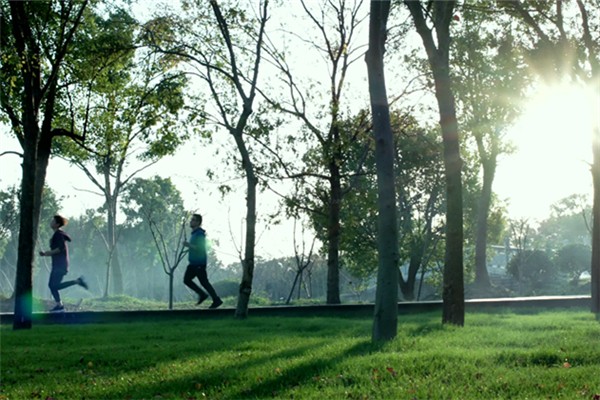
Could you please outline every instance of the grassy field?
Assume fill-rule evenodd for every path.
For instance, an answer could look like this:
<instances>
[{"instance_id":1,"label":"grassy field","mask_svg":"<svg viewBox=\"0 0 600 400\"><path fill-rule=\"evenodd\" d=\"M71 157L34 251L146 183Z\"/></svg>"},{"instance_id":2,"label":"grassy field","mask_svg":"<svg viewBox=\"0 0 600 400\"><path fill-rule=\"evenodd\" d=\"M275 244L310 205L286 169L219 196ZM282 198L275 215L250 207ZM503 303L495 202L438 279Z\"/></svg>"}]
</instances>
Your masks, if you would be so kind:
<instances>
[{"instance_id":1,"label":"grassy field","mask_svg":"<svg viewBox=\"0 0 600 400\"><path fill-rule=\"evenodd\" d=\"M474 313L467 314L465 328L442 326L439 313L400 316L397 340L383 344L373 344L370 340L372 320L361 318L256 317L241 321L230 318L186 321L75 325L39 325L28 331L12 331L10 326L1 326L1 378L0 399L265 399L270 398L327 399L600 399L600 325L593 315L584 309L567 311Z\"/></svg>"}]
</instances>

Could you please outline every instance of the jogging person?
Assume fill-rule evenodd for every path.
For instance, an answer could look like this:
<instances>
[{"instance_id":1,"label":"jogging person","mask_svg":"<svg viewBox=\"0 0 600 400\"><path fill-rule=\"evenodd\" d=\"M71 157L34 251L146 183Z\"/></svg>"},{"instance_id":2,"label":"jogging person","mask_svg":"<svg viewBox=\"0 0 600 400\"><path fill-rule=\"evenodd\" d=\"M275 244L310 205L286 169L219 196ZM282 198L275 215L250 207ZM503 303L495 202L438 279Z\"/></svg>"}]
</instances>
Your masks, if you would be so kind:
<instances>
[{"instance_id":1,"label":"jogging person","mask_svg":"<svg viewBox=\"0 0 600 400\"><path fill-rule=\"evenodd\" d=\"M71 242L71 237L65 232L61 228L67 224L67 219L59 215L55 215L50 222L50 227L53 229L54 233L50 241L50 250L38 252L40 256L52 256L52 269L50 275L48 286L57 305L49 312L60 312L65 310L60 296L59 291L63 289L74 285L78 285L88 290L87 284L82 276L75 280L62 282L62 280L69 270L69 254L67 242Z\"/></svg>"},{"instance_id":2,"label":"jogging person","mask_svg":"<svg viewBox=\"0 0 600 400\"><path fill-rule=\"evenodd\" d=\"M184 284L197 293L199 297L197 305L202 303L210 296L213 302L208 308L213 309L217 308L223 303L210 283L207 274L207 261L206 238L206 231L200 227L202 223L202 216L199 214L193 214L190 220L191 235L189 241L184 241L184 246L189 248L188 258L189 264L184 275ZM200 283L208 293L208 295L192 280L197 277Z\"/></svg>"}]
</instances>

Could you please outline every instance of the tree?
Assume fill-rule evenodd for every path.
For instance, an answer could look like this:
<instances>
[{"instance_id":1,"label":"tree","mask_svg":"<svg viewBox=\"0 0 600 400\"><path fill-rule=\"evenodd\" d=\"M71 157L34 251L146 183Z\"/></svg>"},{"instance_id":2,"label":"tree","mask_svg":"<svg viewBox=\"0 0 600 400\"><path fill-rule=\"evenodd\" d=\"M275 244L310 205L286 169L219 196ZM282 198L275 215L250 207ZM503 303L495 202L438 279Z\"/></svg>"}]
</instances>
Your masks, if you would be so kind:
<instances>
[{"instance_id":1,"label":"tree","mask_svg":"<svg viewBox=\"0 0 600 400\"><path fill-rule=\"evenodd\" d=\"M371 1L371 7L369 29L369 47L366 57L371 105L371 111L373 118L373 131L375 139L375 156L377 168L378 208L378 233L377 237L379 260L372 340L377 341L393 339L397 335L398 269L399 255L394 168L393 139L384 73L384 60L387 23L391 5L389 1Z\"/></svg>"},{"instance_id":2,"label":"tree","mask_svg":"<svg viewBox=\"0 0 600 400\"><path fill-rule=\"evenodd\" d=\"M0 104L23 150L19 238L15 293L16 298L13 325L14 329L30 329L32 325L32 275L35 245L38 231L43 189L52 145L53 138L61 136L83 139L74 132L55 125L57 102L62 94L63 84L62 80L65 58L84 19L84 14L88 7L88 0L77 2L63 0L58 2L11 2L3 3L0 23L2 31L1 38L2 55Z\"/></svg>"},{"instance_id":3,"label":"tree","mask_svg":"<svg viewBox=\"0 0 600 400\"><path fill-rule=\"evenodd\" d=\"M511 0L497 3L510 15L522 24L524 32L522 44L529 52L529 63L542 77L551 81L558 81L564 78L569 78L575 83L585 87L596 88L600 79L600 41L598 19L592 17L600 12L600 5L596 2L587 2L583 0L572 2L559 1L553 2L533 2L525 4L520 0ZM591 311L600 315L600 121L595 117L592 135L592 148L593 158L590 170L594 189L591 274L592 279L591 290Z\"/></svg>"},{"instance_id":4,"label":"tree","mask_svg":"<svg viewBox=\"0 0 600 400\"><path fill-rule=\"evenodd\" d=\"M290 304L291 299L296 285L298 285L298 299L300 298L301 290L303 283L303 275L306 271L310 275L310 268L313 263L313 253L316 237L312 240L308 255L305 254L304 229L302 229L302 248L299 250L297 243L296 224L299 218L294 218L293 235L294 256L296 265L296 274L293 283L286 301L286 304ZM306 290L309 298L311 297L310 290Z\"/></svg>"},{"instance_id":5,"label":"tree","mask_svg":"<svg viewBox=\"0 0 600 400\"><path fill-rule=\"evenodd\" d=\"M348 147L367 133L363 130L345 130L342 124L348 84L347 80L350 67L364 55L360 43L356 43L357 32L365 17L361 15L363 1L354 1L351 6L344 0L321 3L316 11L309 2L301 1L302 8L310 24L315 28L316 38L305 38L305 32L294 33L316 50L316 54L325 61L328 72L327 80L319 82L314 78L303 88L298 70L291 67L287 59L298 54L286 55L284 51L270 47L267 51L279 71L289 98L275 99L273 95L263 92L270 104L277 110L298 119L302 124L302 129L305 135L289 136L288 140L294 148L292 152L297 153L298 142L306 145L307 151L299 157L303 162L298 171L293 171L291 163L284 163L285 177L294 179L297 189L295 195L285 199L293 214L299 210L309 213L315 229L326 248L328 268L327 283L327 304L340 304L340 244L342 233L340 214L346 194L352 190L352 173L346 175L342 171L347 160Z\"/></svg>"},{"instance_id":6,"label":"tree","mask_svg":"<svg viewBox=\"0 0 600 400\"><path fill-rule=\"evenodd\" d=\"M443 221L439 217L443 210L443 170L441 154L441 141L438 130L421 127L413 116L407 111L393 110L390 115L392 132L398 233L399 239L399 286L405 300L414 300L416 279L418 272L437 261L437 248L444 250L438 244L440 235L444 228ZM377 205L378 193L374 152L375 142L374 138L366 138L361 142L349 147L346 165L342 171L346 173L357 169L357 165L363 165L362 170L353 177L353 189L347 193L341 211L341 218L343 222L343 233L340 245L345 267L355 277L367 278L377 270ZM360 112L357 117L343 123L344 129L353 130L352 125L364 123ZM363 146L368 144L368 152L365 158Z\"/></svg>"},{"instance_id":7,"label":"tree","mask_svg":"<svg viewBox=\"0 0 600 400\"><path fill-rule=\"evenodd\" d=\"M518 253L522 252L531 248L531 238L535 232L527 219L523 218L524 219L513 220L509 221L509 241L512 247L516 248Z\"/></svg>"},{"instance_id":8,"label":"tree","mask_svg":"<svg viewBox=\"0 0 600 400\"><path fill-rule=\"evenodd\" d=\"M507 272L520 282L524 283L533 290L540 289L544 284L552 281L556 276L556 267L546 253L540 250L525 250L515 255L508 264Z\"/></svg>"},{"instance_id":9,"label":"tree","mask_svg":"<svg viewBox=\"0 0 600 400\"><path fill-rule=\"evenodd\" d=\"M80 130L86 133L87 149L70 142L62 142L58 154L83 171L104 200L103 211L108 215L104 239L109 256L107 264L107 276L111 276L114 294L123 294L123 279L118 253L117 212L119 208L120 195L132 178L164 156L172 154L190 135L177 125L178 117L184 105L183 90L187 83L184 75L167 72L174 65L147 57L136 61L134 34L138 24L126 12L116 12L109 15L107 21L100 21L95 36L97 43L92 50L98 56L80 61L78 67L88 84L85 89L72 93L70 97L78 100L70 107L78 113L78 120L83 122ZM104 297L108 297L110 281L107 277L104 292ZM132 167L133 160L143 165ZM94 152L87 150L91 146Z\"/></svg>"},{"instance_id":10,"label":"tree","mask_svg":"<svg viewBox=\"0 0 600 400\"><path fill-rule=\"evenodd\" d=\"M453 73L456 84L452 87L457 97L457 104L466 141L474 140L476 149L478 169L481 169L481 183L477 195L475 242L475 284L483 289L491 287L487 267L487 240L489 236L488 225L493 198L493 185L498 159L501 154L510 152L512 147L504 141L505 130L519 115L518 100L524 91L527 76L524 63L518 48L514 43L510 25L499 19L479 2L476 7L465 4L462 8L462 17L453 41L453 53L451 62L454 68Z\"/></svg>"},{"instance_id":11,"label":"tree","mask_svg":"<svg viewBox=\"0 0 600 400\"><path fill-rule=\"evenodd\" d=\"M442 322L457 325L464 325L463 236L462 191L461 170L462 166L455 103L452 87L449 62L450 44L450 26L452 19L456 1L429 1L425 10L421 1L405 0L404 4L408 7L417 31L423 42L435 84L435 93L439 110L444 150L444 162L446 182L446 250L444 272ZM426 16L431 19L432 27L428 26ZM433 37L432 30L436 35L436 41Z\"/></svg>"},{"instance_id":12,"label":"tree","mask_svg":"<svg viewBox=\"0 0 600 400\"><path fill-rule=\"evenodd\" d=\"M244 9L232 7L222 8L218 1L210 0L210 11L202 1L183 2L185 17L181 18L174 15L156 18L146 25L146 39L152 49L169 57L174 57L185 62L192 69L190 73L199 78L208 88L216 111L214 116L207 115L208 121L227 131L235 142L239 164L244 172L246 183L246 230L243 262L243 271L235 315L238 319L247 317L255 263L256 222L257 218L256 208L258 179L251 149L247 141L254 136L265 135L271 128L251 119L257 92L259 73L262 57L261 52L266 24L268 19L268 0L259 2L259 11L257 17L249 17Z\"/></svg>"},{"instance_id":13,"label":"tree","mask_svg":"<svg viewBox=\"0 0 600 400\"><path fill-rule=\"evenodd\" d=\"M583 272L589 271L591 259L591 250L590 246L582 244L570 244L559 249L554 259L554 263L559 270L569 275L572 282L576 284L579 282L579 278Z\"/></svg>"},{"instance_id":14,"label":"tree","mask_svg":"<svg viewBox=\"0 0 600 400\"><path fill-rule=\"evenodd\" d=\"M575 194L560 200L551 206L551 211L550 216L540 222L537 233L532 239L536 247L544 250L551 254L568 244L576 244L591 245L592 226L592 208L589 197Z\"/></svg>"},{"instance_id":15,"label":"tree","mask_svg":"<svg viewBox=\"0 0 600 400\"><path fill-rule=\"evenodd\" d=\"M150 232L164 272L168 276L169 298L169 310L173 309L173 283L175 271L187 253L183 243L186 236L185 232L187 228L188 216L184 209L180 193L174 186L169 178L162 178L157 176L151 179L135 178L127 189L124 199L126 204L125 211L129 221L140 221L147 226Z\"/></svg>"}]
</instances>

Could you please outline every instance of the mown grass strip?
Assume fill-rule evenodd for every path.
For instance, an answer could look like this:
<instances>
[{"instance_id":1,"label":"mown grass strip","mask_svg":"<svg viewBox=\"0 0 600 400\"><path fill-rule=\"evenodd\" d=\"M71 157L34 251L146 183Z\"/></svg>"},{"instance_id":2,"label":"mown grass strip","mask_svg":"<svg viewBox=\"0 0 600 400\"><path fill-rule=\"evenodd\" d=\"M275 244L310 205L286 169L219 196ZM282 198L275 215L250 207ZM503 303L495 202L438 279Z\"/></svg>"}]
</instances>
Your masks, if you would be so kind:
<instances>
[{"instance_id":1,"label":"mown grass strip","mask_svg":"<svg viewBox=\"0 0 600 400\"><path fill-rule=\"evenodd\" d=\"M229 318L191 321L177 320L159 323L145 322L140 323L36 326L32 331L13 331L5 326L1 328L1 399L51 398L132 399L174 398L199 399L327 398L372 399L505 399L514 398L593 399L600 394L600 325L588 311L569 310L526 314L509 312L467 314L465 327L441 326L439 313L400 316L398 337L390 343L374 344L370 342L371 320L367 318L303 317L252 318L242 321Z\"/></svg>"}]
</instances>

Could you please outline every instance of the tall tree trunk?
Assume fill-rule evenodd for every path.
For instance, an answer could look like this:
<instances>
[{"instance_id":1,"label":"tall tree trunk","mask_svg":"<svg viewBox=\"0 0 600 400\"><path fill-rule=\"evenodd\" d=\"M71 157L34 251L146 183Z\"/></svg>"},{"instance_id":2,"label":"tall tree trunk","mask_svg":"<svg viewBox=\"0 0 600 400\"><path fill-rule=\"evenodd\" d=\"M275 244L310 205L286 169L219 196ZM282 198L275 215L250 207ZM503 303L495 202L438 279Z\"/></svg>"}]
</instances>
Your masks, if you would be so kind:
<instances>
[{"instance_id":1,"label":"tall tree trunk","mask_svg":"<svg viewBox=\"0 0 600 400\"><path fill-rule=\"evenodd\" d=\"M491 286L487 266L487 239L489 210L491 205L492 188L495 172L495 159L484 159L482 156L483 182L481 193L478 201L477 216L475 262L475 284L481 288L488 288Z\"/></svg>"},{"instance_id":2,"label":"tall tree trunk","mask_svg":"<svg viewBox=\"0 0 600 400\"><path fill-rule=\"evenodd\" d=\"M26 53L25 48L30 46L32 39L24 3L20 2L10 3L12 22L12 30L20 55L24 58L23 73L25 96L27 100L23 102L22 120L23 140L23 155L20 206L20 223L15 288L15 303L13 325L13 329L30 329L32 325L32 279L34 256L41 205L40 198L36 194L37 181L38 177L37 156L41 134L38 122L41 98L40 87L40 54L38 46L32 46Z\"/></svg>"},{"instance_id":3,"label":"tall tree trunk","mask_svg":"<svg viewBox=\"0 0 600 400\"><path fill-rule=\"evenodd\" d=\"M173 310L173 296L174 276L174 269L173 269L169 272L168 276L169 280L169 310Z\"/></svg>"},{"instance_id":4,"label":"tall tree trunk","mask_svg":"<svg viewBox=\"0 0 600 400\"><path fill-rule=\"evenodd\" d=\"M104 190L107 218L107 243L109 255L107 266L107 279L110 277L112 281L113 294L119 295L123 293L123 288L122 273L118 259L117 244L117 225L116 218L117 212L118 194L120 189L118 179L113 190L112 184L110 179L111 177L112 156L108 155L103 165L104 171ZM107 289L104 296L108 298L110 282L106 282Z\"/></svg>"},{"instance_id":5,"label":"tall tree trunk","mask_svg":"<svg viewBox=\"0 0 600 400\"><path fill-rule=\"evenodd\" d=\"M267 19L268 0L263 1L260 19L260 28L256 40L255 57L250 86L250 93L246 94L240 79L241 73L236 64L236 58L228 26L217 1L211 0L210 4L218 23L218 27L229 51L229 62L233 70L232 75L228 73L224 74L229 82L233 75L233 83L240 98L243 102L243 108L235 125L231 125L224 109L220 105L223 119L235 141L241 159L247 182L246 205L246 236L244 252L244 259L242 260L243 274L239 289L238 301L235 313L235 317L240 319L247 318L249 301L252 290L253 276L255 263L256 219L256 204L258 179L247 147L244 141L244 131L247 125L248 119L253 112L252 108L255 95L263 42L263 35ZM212 81L208 84L213 85Z\"/></svg>"},{"instance_id":6,"label":"tall tree trunk","mask_svg":"<svg viewBox=\"0 0 600 400\"><path fill-rule=\"evenodd\" d=\"M243 273L239 289L238 301L235 313L235 318L244 319L248 317L248 308L250 297L252 291L253 275L255 263L255 243L256 221L256 190L258 181L254 171L254 167L243 139L241 131L238 131L234 136L239 150L246 175L247 186L246 205L247 210L246 217L246 236L244 252L244 260L242 261Z\"/></svg>"},{"instance_id":7,"label":"tall tree trunk","mask_svg":"<svg viewBox=\"0 0 600 400\"><path fill-rule=\"evenodd\" d=\"M45 135L41 133L35 121L28 125L34 134L26 135L26 140L31 142L25 146L23 157L20 208L21 213L18 246L18 253L15 292L15 305L13 325L13 329L30 329L32 325L32 303L33 271L39 226L43 191L47 167L49 162L51 139L51 134L48 130ZM41 140L36 139L41 136Z\"/></svg>"},{"instance_id":8,"label":"tall tree trunk","mask_svg":"<svg viewBox=\"0 0 600 400\"><path fill-rule=\"evenodd\" d=\"M118 255L117 224L116 220L117 204L116 194L107 199L109 206L108 217L107 222L109 250L110 257L108 266L111 270L111 275L113 287L113 292L115 295L119 295L123 293L123 278Z\"/></svg>"},{"instance_id":9,"label":"tall tree trunk","mask_svg":"<svg viewBox=\"0 0 600 400\"><path fill-rule=\"evenodd\" d=\"M462 182L461 177L462 161L460 155L460 150L454 97L451 88L451 81L449 67L449 53L450 37L449 26L452 19L455 1L444 1L432 2L434 9L433 16L437 42L437 48L430 29L427 25L423 11L423 4L419 1L404 0L413 18L417 30L423 41L435 82L435 93L439 109L444 151L444 160L446 183L446 238L445 261L443 281L443 303L442 322L464 326L463 238Z\"/></svg>"},{"instance_id":10,"label":"tall tree trunk","mask_svg":"<svg viewBox=\"0 0 600 400\"><path fill-rule=\"evenodd\" d=\"M36 170L35 163L36 159L34 151L38 147L32 143L25 147L23 156L20 207L21 216L20 221L15 289L15 304L13 324L13 329L30 329L32 325L32 276L34 257L34 252L37 234L35 223L36 215L39 220L40 208L35 201ZM26 140L32 139L26 136Z\"/></svg>"},{"instance_id":11,"label":"tall tree trunk","mask_svg":"<svg viewBox=\"0 0 600 400\"><path fill-rule=\"evenodd\" d=\"M440 122L442 129L444 148L444 162L446 173L447 208L446 217L446 239L445 262L443 282L443 323L449 323L462 326L464 322L464 289L463 266L463 212L461 170L462 164L459 147L458 132L454 101L450 87L450 78L448 69L443 69L436 80L436 93L440 110Z\"/></svg>"},{"instance_id":12,"label":"tall tree trunk","mask_svg":"<svg viewBox=\"0 0 600 400\"><path fill-rule=\"evenodd\" d=\"M373 124L373 129L376 142L375 152L377 172L378 196L378 256L379 260L372 337L372 341L389 340L395 338L397 334L398 296L398 270L399 252L394 169L394 145L385 82L383 58L385 49L387 19L390 11L390 1L371 0L370 9L369 46L366 57Z\"/></svg>"},{"instance_id":13,"label":"tall tree trunk","mask_svg":"<svg viewBox=\"0 0 600 400\"><path fill-rule=\"evenodd\" d=\"M330 163L329 169L330 173L331 194L329 206L328 220L328 255L327 264L328 268L327 277L327 304L341 304L339 285L339 256L340 234L340 213L342 198L341 182L340 171L338 165L337 157L333 155L333 159Z\"/></svg>"}]
</instances>

